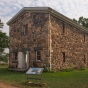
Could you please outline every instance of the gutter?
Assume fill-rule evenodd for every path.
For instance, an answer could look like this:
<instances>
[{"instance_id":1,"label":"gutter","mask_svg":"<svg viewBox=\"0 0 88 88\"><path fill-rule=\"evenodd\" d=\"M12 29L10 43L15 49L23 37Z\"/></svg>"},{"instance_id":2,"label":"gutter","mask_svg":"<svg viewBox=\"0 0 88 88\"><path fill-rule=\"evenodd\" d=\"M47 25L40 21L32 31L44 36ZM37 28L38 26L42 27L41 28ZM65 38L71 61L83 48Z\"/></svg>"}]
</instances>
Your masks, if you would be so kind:
<instances>
[{"instance_id":1,"label":"gutter","mask_svg":"<svg viewBox=\"0 0 88 88\"><path fill-rule=\"evenodd\" d=\"M33 12L38 13L36 12L43 13L48 13L63 21L73 26L74 27L75 27L83 32L88 33L88 29L80 25L69 18L65 16L53 9L49 7L24 7L24 8L20 10L17 14L8 21L7 24L8 25L12 24L14 20L17 20L15 19L19 18L19 16L23 14L25 12Z\"/></svg>"},{"instance_id":2,"label":"gutter","mask_svg":"<svg viewBox=\"0 0 88 88\"><path fill-rule=\"evenodd\" d=\"M50 51L49 49L50 55L50 61L49 59L50 67L50 72L52 68L51 61L52 57L51 56L52 47L51 40L51 33L50 24L51 22L50 17L50 13L49 16L49 43Z\"/></svg>"}]
</instances>

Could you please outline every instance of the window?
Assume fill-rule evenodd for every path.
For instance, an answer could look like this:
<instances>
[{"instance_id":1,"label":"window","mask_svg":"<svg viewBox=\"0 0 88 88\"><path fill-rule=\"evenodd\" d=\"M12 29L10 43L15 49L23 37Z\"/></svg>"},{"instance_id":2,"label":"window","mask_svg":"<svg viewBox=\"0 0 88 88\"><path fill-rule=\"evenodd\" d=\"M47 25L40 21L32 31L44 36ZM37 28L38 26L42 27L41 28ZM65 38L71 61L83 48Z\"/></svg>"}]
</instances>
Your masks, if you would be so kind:
<instances>
[{"instance_id":1,"label":"window","mask_svg":"<svg viewBox=\"0 0 88 88\"><path fill-rule=\"evenodd\" d=\"M24 35L28 34L28 24L27 24L25 25L24 26Z\"/></svg>"},{"instance_id":2,"label":"window","mask_svg":"<svg viewBox=\"0 0 88 88\"><path fill-rule=\"evenodd\" d=\"M63 62L65 62L65 52L62 52L63 56Z\"/></svg>"},{"instance_id":3,"label":"window","mask_svg":"<svg viewBox=\"0 0 88 88\"><path fill-rule=\"evenodd\" d=\"M86 63L86 56L84 54L84 63Z\"/></svg>"},{"instance_id":4,"label":"window","mask_svg":"<svg viewBox=\"0 0 88 88\"><path fill-rule=\"evenodd\" d=\"M84 35L84 43L85 41L85 33Z\"/></svg>"},{"instance_id":5,"label":"window","mask_svg":"<svg viewBox=\"0 0 88 88\"><path fill-rule=\"evenodd\" d=\"M18 56L18 53L14 53L14 60L17 60Z\"/></svg>"},{"instance_id":6,"label":"window","mask_svg":"<svg viewBox=\"0 0 88 88\"><path fill-rule=\"evenodd\" d=\"M41 60L41 51L36 51L36 60L39 61Z\"/></svg>"},{"instance_id":7,"label":"window","mask_svg":"<svg viewBox=\"0 0 88 88\"><path fill-rule=\"evenodd\" d=\"M64 23L62 24L63 34L65 33L65 24Z\"/></svg>"}]
</instances>

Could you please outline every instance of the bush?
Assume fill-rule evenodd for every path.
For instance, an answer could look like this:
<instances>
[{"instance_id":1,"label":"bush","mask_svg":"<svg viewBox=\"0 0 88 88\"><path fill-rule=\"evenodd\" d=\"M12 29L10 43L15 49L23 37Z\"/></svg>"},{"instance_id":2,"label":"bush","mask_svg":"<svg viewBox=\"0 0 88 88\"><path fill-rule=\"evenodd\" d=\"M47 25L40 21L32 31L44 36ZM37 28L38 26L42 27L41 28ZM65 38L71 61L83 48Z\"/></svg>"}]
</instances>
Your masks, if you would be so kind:
<instances>
[{"instance_id":1,"label":"bush","mask_svg":"<svg viewBox=\"0 0 88 88\"><path fill-rule=\"evenodd\" d=\"M62 69L61 72L70 72L74 70L74 68L69 68L65 69Z\"/></svg>"},{"instance_id":2,"label":"bush","mask_svg":"<svg viewBox=\"0 0 88 88\"><path fill-rule=\"evenodd\" d=\"M82 67L77 70L82 70L80 71L87 69L84 67Z\"/></svg>"}]
</instances>

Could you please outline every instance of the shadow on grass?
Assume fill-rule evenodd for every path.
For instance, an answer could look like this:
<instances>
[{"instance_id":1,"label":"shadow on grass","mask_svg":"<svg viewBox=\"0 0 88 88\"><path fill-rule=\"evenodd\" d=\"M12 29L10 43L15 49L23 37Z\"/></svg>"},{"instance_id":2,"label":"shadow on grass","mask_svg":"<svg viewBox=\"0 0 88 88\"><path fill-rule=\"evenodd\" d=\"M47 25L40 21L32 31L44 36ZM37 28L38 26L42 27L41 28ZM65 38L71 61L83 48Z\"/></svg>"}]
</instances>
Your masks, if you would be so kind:
<instances>
[{"instance_id":1,"label":"shadow on grass","mask_svg":"<svg viewBox=\"0 0 88 88\"><path fill-rule=\"evenodd\" d=\"M7 74L15 72L13 73L26 73L24 72L19 72L21 71L16 72L18 71L8 70L8 68L0 68L0 73L6 73L7 71Z\"/></svg>"},{"instance_id":2,"label":"shadow on grass","mask_svg":"<svg viewBox=\"0 0 88 88\"><path fill-rule=\"evenodd\" d=\"M29 86L32 87L37 87L37 88L41 87L45 87L46 85L46 83L41 83L29 82L25 82L21 84L27 87Z\"/></svg>"}]
</instances>

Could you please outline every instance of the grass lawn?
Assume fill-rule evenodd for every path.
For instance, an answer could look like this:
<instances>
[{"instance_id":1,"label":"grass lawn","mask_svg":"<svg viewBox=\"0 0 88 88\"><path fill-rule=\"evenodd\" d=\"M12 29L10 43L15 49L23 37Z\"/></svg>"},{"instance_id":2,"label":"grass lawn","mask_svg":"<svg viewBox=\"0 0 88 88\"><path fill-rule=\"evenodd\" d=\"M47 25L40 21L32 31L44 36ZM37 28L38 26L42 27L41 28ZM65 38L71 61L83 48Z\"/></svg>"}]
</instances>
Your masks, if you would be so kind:
<instances>
[{"instance_id":1,"label":"grass lawn","mask_svg":"<svg viewBox=\"0 0 88 88\"><path fill-rule=\"evenodd\" d=\"M43 84L44 83L46 83L46 86L42 87L44 88L88 88L88 69L80 71L63 72L49 73L42 73ZM0 65L0 81L4 82L5 83L16 85L20 85L21 87L22 88L41 88L41 87L37 86L39 87L34 86L30 86L26 85L26 81L27 81L26 77L25 72L18 72L8 71L7 66L8 65ZM39 82L38 80L37 82Z\"/></svg>"}]
</instances>

